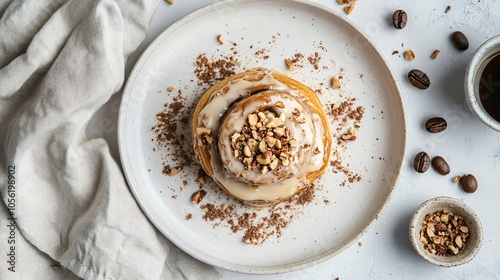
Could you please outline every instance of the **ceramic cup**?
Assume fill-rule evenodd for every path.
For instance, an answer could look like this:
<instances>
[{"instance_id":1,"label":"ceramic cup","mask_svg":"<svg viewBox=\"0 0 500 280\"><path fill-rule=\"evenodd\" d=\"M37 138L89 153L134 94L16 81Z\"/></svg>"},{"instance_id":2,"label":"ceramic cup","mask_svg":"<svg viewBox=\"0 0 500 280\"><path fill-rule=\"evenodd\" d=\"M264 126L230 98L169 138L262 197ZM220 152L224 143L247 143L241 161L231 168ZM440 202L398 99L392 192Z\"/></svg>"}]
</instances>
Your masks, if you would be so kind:
<instances>
[{"instance_id":1,"label":"ceramic cup","mask_svg":"<svg viewBox=\"0 0 500 280\"><path fill-rule=\"evenodd\" d=\"M496 36L488 40L479 47L470 62L466 72L465 81L465 90L466 100L471 110L478 119L491 128L500 132L500 122L496 120L486 112L481 103L481 97L479 94L478 86L480 81L480 73L485 64L485 62L495 54L500 52L500 36ZM492 81L496 83L500 83L500 81Z\"/></svg>"},{"instance_id":2,"label":"ceramic cup","mask_svg":"<svg viewBox=\"0 0 500 280\"><path fill-rule=\"evenodd\" d=\"M471 208L463 202L457 199L444 196L428 199L417 209L412 217L409 227L409 235L412 245L417 253L424 259L433 264L445 267L451 267L466 264L474 258L480 250L483 242L483 229L479 218ZM456 255L448 256L440 256L429 252L424 248L424 244L420 240L420 232L425 215L445 210L454 214L457 214L463 217L469 229L469 236L463 250Z\"/></svg>"}]
</instances>

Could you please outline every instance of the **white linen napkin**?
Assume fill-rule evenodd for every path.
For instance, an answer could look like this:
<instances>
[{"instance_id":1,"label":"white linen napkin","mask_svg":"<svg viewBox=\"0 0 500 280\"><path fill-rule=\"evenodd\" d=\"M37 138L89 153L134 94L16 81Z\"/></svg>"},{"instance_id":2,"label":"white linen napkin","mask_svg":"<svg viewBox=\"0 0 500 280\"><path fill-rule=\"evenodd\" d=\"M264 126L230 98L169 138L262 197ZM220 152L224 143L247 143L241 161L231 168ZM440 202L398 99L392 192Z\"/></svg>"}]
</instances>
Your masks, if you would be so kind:
<instances>
[{"instance_id":1,"label":"white linen napkin","mask_svg":"<svg viewBox=\"0 0 500 280\"><path fill-rule=\"evenodd\" d=\"M221 278L214 268L195 260L177 248L155 229L140 209L127 186L120 168L111 156L106 142L102 139L89 139L84 135L91 116L123 86L126 60L144 38L151 19L159 0L9 0L0 2L0 187L4 205L0 205L1 232L0 245L0 279L71 279L79 277L90 279L216 279ZM8 244L10 213L17 223L14 232L15 244ZM16 273L4 266L12 247L16 255L14 265ZM52 270L51 263L59 263L63 268L57 271Z\"/></svg>"}]
</instances>

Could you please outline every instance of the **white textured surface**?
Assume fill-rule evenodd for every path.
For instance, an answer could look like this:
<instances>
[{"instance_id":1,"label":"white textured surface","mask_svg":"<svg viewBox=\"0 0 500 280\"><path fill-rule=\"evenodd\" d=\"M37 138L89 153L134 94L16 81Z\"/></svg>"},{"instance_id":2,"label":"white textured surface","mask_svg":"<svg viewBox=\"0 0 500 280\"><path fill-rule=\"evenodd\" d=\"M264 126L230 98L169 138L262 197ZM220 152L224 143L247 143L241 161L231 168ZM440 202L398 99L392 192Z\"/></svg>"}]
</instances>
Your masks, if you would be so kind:
<instances>
[{"instance_id":1,"label":"white textured surface","mask_svg":"<svg viewBox=\"0 0 500 280\"><path fill-rule=\"evenodd\" d=\"M500 224L496 200L500 195L500 134L490 129L474 118L466 106L463 87L463 80L468 62L479 45L490 37L500 34L500 2L492 0L437 1L433 0L411 1L399 1L393 0L381 1L359 0L353 12L347 17L364 30L380 49L390 64L400 83L407 108L409 133L408 156L396 193L381 217L361 240L361 247L356 244L332 259L311 268L287 274L260 276L243 275L220 270L226 279L333 279L420 279L496 279L500 273L499 240ZM453 268L442 268L431 265L417 255L411 246L408 236L408 224L413 211L426 199L442 195L450 196L463 200L479 215L484 228L484 245L477 257L467 265ZM214 1L204 0L193 1L185 0L176 0L172 7L165 2L160 3L146 40L129 62L130 68L145 47L165 28L186 14ZM431 156L440 155L447 159L452 171L448 176L442 176L431 170L424 174L415 173L412 168L413 156L420 151L427 151ZM428 90L422 91L415 89L407 82L406 75L413 68L419 68L429 75L432 85ZM465 173L473 173L479 181L479 190L473 194L467 194L451 181L451 177ZM449 127L443 133L432 135L425 131L422 124L432 116L441 116L448 120ZM464 32L469 38L470 48L463 53L454 49L449 38L452 32L457 30ZM392 13L398 9L403 9L410 15L408 24L403 30L396 30L392 25ZM117 110L117 100L111 100L101 112L110 119ZM343 8L333 0L316 1L341 13ZM413 50L417 56L414 61L406 61L401 55L407 49ZM112 143L116 131L108 126L103 132ZM435 49L442 50L436 61L429 58ZM448 14L443 13L449 4L452 8ZM393 50L399 50L400 55L391 55Z\"/></svg>"},{"instance_id":2,"label":"white textured surface","mask_svg":"<svg viewBox=\"0 0 500 280\"><path fill-rule=\"evenodd\" d=\"M353 27L345 22L342 17L307 3L271 0L245 1L236 0L213 5L187 17L161 35L143 54L130 76L124 92L120 118L120 148L123 168L135 197L149 218L163 234L189 254L210 264L233 271L257 274L268 274L296 270L315 264L341 252L363 235L386 204L394 189L394 184L402 166L406 145L406 128L402 100L393 76L375 48ZM162 172L162 162L176 162L175 156L155 151L156 143L151 142L150 127L157 123L156 114L164 104L173 101L163 94L154 94L163 90L167 84L175 84L182 88L183 103L197 104L199 85L189 82L196 79L193 61L200 53L228 53L225 49L214 38L224 29L228 42L234 41L238 48L238 57L245 67L252 68L264 65L270 69L286 73L313 88L319 83L330 80L332 73L341 67L344 82L341 92L350 93L357 98L356 106L364 106L364 116L356 141L349 143L347 149L334 147L341 155L342 164L362 176L362 181L342 186L343 175L328 170L316 183L321 187L315 193L317 200L327 199L330 203L312 203L294 215L293 221L284 231L280 239L270 238L263 245L249 246L241 240L243 234L234 234L226 227L215 227L200 218L201 210L191 203L191 194L200 188L192 176L165 176ZM318 52L311 42L320 42L329 50L320 57L329 68L311 72L311 68L303 67L290 72L283 62L289 51L306 54ZM291 27L287 30L280 30L279 39L272 40L273 51L267 61L255 61L255 50L268 45L266 39L277 35L276 29L267 27L270 21L287 22ZM244 82L245 87L238 86L238 81L233 81L229 90L212 103L219 107L209 115L220 115L226 105L223 100L234 94L239 95L250 87L258 87L258 83ZM202 203L218 204L227 203L227 195L218 195L219 187L208 181L204 188L208 192ZM318 96L322 104L339 104L339 92L326 84L324 91ZM185 178L187 183L181 192L169 192L164 186L179 186ZM184 166L183 174L197 174L199 166ZM269 77L262 80L262 84L275 84L272 88L281 89L278 82ZM224 185L234 194L235 182L223 181ZM192 36L185 35L198 34L198 42L207 42L202 46L192 43ZM246 26L248 17L254 19L252 26ZM185 216L192 212L194 218L187 222ZM304 34L308 34L307 40L297 41ZM333 130L334 140L342 134ZM137 98L139 92L147 93L142 99ZM205 126L215 131L219 129L209 124ZM292 180L290 187L296 187L297 182ZM239 36L252 38L238 41ZM273 192L281 187L275 185ZM180 70L172 71L173 66Z\"/></svg>"}]
</instances>

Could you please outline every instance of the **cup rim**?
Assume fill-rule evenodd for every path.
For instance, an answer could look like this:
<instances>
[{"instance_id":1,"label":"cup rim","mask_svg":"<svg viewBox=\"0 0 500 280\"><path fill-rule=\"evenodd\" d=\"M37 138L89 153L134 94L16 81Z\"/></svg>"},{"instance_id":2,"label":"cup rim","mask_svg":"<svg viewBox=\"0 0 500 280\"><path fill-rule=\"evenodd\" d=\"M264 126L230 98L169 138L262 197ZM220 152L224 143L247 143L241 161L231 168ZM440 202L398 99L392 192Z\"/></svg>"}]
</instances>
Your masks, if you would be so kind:
<instances>
[{"instance_id":1,"label":"cup rim","mask_svg":"<svg viewBox=\"0 0 500 280\"><path fill-rule=\"evenodd\" d=\"M484 62L484 61L489 55L495 51L500 51L500 35L491 38L484 42L477 50L470 61L466 71L465 82L465 91L467 102L470 108L475 115L485 124L496 131L500 132L500 122L496 120L487 113L482 107L478 101L475 92L475 83L474 83L477 73L477 72Z\"/></svg>"}]
</instances>

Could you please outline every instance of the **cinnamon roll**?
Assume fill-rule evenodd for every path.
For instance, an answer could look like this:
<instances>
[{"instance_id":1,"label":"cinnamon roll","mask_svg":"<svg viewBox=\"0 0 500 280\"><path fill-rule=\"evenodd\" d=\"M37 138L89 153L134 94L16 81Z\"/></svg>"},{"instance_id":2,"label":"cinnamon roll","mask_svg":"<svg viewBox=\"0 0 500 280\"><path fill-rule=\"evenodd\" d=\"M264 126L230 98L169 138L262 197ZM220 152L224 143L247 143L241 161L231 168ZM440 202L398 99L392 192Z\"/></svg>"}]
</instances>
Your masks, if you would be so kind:
<instances>
[{"instance_id":1,"label":"cinnamon roll","mask_svg":"<svg viewBox=\"0 0 500 280\"><path fill-rule=\"evenodd\" d=\"M192 124L193 147L197 159L205 171L223 191L251 206L267 206L285 200L303 189L323 173L328 165L332 142L329 126L321 104L317 96L310 88L283 74L259 68L234 75L218 83L203 94L195 109Z\"/></svg>"}]
</instances>

